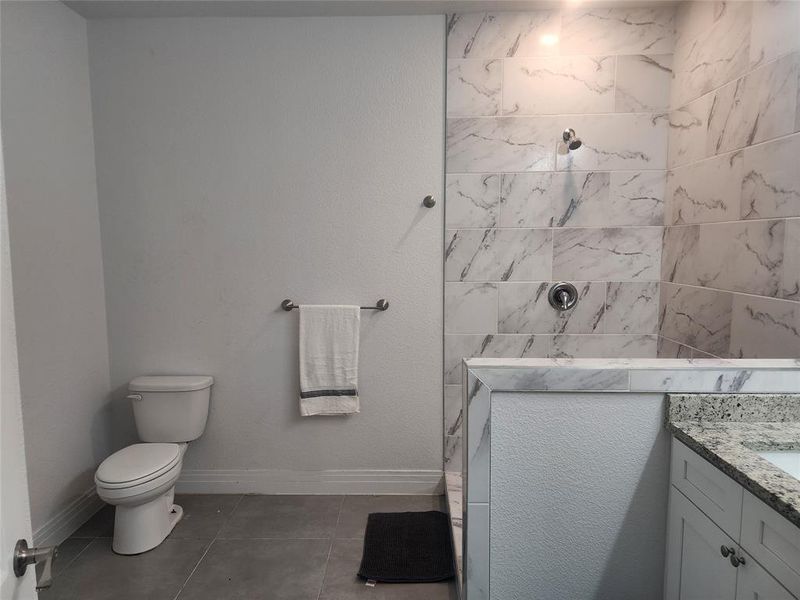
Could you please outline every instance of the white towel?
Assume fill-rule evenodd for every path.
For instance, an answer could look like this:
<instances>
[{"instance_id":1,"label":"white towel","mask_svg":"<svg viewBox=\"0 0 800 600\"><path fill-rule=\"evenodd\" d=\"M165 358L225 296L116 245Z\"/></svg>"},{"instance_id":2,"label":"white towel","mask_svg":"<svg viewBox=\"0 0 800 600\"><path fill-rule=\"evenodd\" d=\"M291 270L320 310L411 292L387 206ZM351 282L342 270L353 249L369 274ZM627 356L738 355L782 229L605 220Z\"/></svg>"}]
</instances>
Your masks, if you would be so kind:
<instances>
[{"instance_id":1,"label":"white towel","mask_svg":"<svg viewBox=\"0 0 800 600\"><path fill-rule=\"evenodd\" d=\"M303 416L352 414L359 412L359 399L357 390L360 316L359 306L311 305L299 305L300 412Z\"/></svg>"}]
</instances>

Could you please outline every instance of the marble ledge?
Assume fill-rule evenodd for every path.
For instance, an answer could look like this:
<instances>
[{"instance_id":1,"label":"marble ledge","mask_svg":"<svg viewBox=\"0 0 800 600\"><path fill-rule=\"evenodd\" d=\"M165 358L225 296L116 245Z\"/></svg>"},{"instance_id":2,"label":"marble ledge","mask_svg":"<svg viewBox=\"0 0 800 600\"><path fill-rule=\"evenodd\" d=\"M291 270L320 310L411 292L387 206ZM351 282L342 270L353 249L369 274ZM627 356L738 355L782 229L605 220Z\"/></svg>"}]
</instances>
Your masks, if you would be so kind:
<instances>
[{"instance_id":1,"label":"marble ledge","mask_svg":"<svg viewBox=\"0 0 800 600\"><path fill-rule=\"evenodd\" d=\"M474 378L491 391L516 392L548 391L649 392L744 393L800 393L800 359L522 359L501 359L479 358L464 360L465 372L469 378Z\"/></svg>"}]
</instances>

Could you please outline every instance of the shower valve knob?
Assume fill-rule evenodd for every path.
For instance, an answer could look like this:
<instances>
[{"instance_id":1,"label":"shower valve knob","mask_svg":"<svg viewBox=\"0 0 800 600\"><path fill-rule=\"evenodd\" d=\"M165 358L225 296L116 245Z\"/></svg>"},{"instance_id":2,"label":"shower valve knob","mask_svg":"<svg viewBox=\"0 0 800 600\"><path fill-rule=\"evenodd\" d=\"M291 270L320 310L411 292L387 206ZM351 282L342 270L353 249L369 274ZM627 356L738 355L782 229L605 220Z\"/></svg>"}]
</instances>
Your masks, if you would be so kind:
<instances>
[{"instance_id":1,"label":"shower valve knob","mask_svg":"<svg viewBox=\"0 0 800 600\"><path fill-rule=\"evenodd\" d=\"M548 294L548 299L551 306L558 311L565 311L574 307L578 299L578 294L577 290L573 284L566 282L559 282L551 287Z\"/></svg>"}]
</instances>

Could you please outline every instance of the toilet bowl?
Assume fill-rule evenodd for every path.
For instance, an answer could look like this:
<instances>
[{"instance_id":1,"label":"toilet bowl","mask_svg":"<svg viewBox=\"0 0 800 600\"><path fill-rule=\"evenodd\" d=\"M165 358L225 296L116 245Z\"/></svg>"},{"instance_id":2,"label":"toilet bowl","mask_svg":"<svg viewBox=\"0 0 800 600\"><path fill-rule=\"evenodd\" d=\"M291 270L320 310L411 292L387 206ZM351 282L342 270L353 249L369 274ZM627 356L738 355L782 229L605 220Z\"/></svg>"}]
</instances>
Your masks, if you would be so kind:
<instances>
[{"instance_id":1,"label":"toilet bowl","mask_svg":"<svg viewBox=\"0 0 800 600\"><path fill-rule=\"evenodd\" d=\"M154 443L131 445L110 456L100 465L95 476L98 496L107 503L116 506L113 544L112 549L119 554L138 554L154 548L162 542L180 520L183 514L182 508L174 504L174 486L180 474L186 444Z\"/></svg>"},{"instance_id":2,"label":"toilet bowl","mask_svg":"<svg viewBox=\"0 0 800 600\"><path fill-rule=\"evenodd\" d=\"M140 438L145 442L131 445L116 452L103 461L96 471L95 480L98 496L104 501L116 507L112 549L120 555L138 554L155 548L166 538L183 516L182 508L174 504L174 489L181 472L183 458L189 441L196 439L204 432L208 411L212 378L207 376L153 376L135 378L129 385L135 421Z\"/></svg>"}]
</instances>

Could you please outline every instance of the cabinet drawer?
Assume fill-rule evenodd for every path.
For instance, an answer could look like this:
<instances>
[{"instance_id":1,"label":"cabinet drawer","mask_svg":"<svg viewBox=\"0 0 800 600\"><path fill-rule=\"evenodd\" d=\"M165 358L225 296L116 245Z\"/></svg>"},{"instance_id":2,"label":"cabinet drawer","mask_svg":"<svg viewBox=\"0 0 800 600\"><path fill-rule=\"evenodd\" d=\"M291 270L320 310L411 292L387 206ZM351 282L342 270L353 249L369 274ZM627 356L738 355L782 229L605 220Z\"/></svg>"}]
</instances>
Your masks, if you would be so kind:
<instances>
[{"instance_id":1,"label":"cabinet drawer","mask_svg":"<svg viewBox=\"0 0 800 600\"><path fill-rule=\"evenodd\" d=\"M800 529L748 492L745 492L743 501L741 535L740 545L796 597L800 597Z\"/></svg>"},{"instance_id":2,"label":"cabinet drawer","mask_svg":"<svg viewBox=\"0 0 800 600\"><path fill-rule=\"evenodd\" d=\"M743 489L739 484L679 441L673 437L672 443L671 474L671 483L683 493L724 531L735 540L739 541Z\"/></svg>"}]
</instances>

